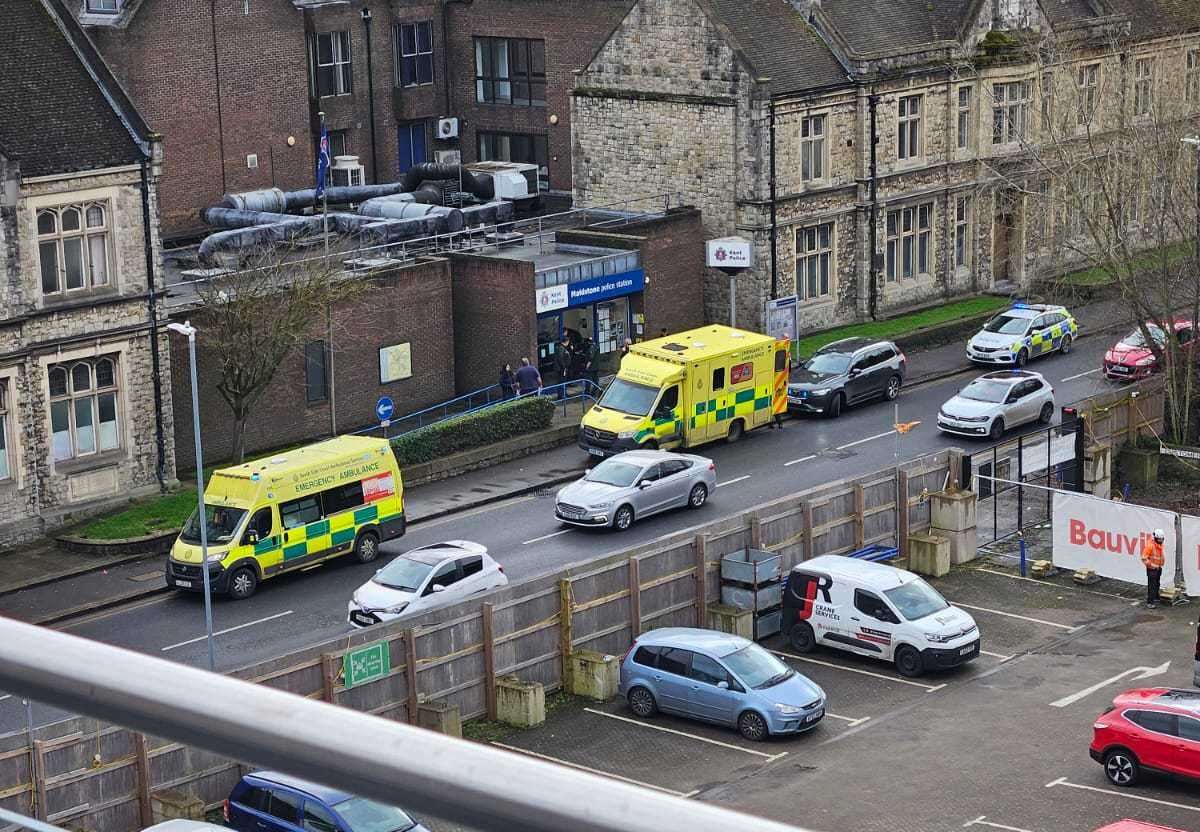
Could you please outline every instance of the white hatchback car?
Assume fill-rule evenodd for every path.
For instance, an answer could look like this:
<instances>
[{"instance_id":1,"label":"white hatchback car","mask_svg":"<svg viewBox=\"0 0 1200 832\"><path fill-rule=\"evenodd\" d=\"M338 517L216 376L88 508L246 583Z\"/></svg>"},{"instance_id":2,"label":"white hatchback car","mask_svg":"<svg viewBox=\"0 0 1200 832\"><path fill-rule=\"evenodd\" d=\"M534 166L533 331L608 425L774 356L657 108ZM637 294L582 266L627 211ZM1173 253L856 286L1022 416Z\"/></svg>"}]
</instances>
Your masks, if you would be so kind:
<instances>
[{"instance_id":1,"label":"white hatchback car","mask_svg":"<svg viewBox=\"0 0 1200 832\"><path fill-rule=\"evenodd\" d=\"M1048 426L1053 419L1055 407L1052 387L1041 374L1028 371L1014 370L986 374L974 380L941 406L937 418L937 428L943 432L966 436L985 437L998 441L1007 429L1035 421Z\"/></svg>"},{"instance_id":2,"label":"white hatchback car","mask_svg":"<svg viewBox=\"0 0 1200 832\"><path fill-rule=\"evenodd\" d=\"M348 605L348 622L355 627L364 627L452 604L494 588L507 585L508 580L499 564L489 556L486 547L470 541L452 540L411 550L397 557L376 572L370 580L357 589Z\"/></svg>"}]
</instances>

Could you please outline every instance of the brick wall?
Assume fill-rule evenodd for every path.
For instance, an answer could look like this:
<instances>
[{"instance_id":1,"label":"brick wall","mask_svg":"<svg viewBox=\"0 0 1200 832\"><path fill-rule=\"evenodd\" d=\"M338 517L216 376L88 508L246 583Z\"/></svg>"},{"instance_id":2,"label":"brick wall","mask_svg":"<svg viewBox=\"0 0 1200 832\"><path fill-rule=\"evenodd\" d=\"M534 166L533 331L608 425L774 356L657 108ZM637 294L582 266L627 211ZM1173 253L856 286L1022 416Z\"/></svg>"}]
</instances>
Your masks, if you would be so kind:
<instances>
[{"instance_id":1,"label":"brick wall","mask_svg":"<svg viewBox=\"0 0 1200 832\"><path fill-rule=\"evenodd\" d=\"M528 357L536 365L536 326L534 276L533 262L528 261L465 254L452 256L453 280L454 331L459 334L454 343L454 361L458 391L461 394L497 383L501 367L506 361L516 370L522 357Z\"/></svg>"}]
</instances>

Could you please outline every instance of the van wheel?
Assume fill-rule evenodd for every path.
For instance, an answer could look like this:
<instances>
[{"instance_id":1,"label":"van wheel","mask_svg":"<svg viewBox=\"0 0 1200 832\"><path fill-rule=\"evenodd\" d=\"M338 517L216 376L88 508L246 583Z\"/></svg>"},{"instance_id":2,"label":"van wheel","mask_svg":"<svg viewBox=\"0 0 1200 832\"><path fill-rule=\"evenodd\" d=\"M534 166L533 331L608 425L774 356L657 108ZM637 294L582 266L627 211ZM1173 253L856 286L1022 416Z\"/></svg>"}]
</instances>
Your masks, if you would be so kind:
<instances>
[{"instance_id":1,"label":"van wheel","mask_svg":"<svg viewBox=\"0 0 1200 832\"><path fill-rule=\"evenodd\" d=\"M379 553L379 537L373 532L368 531L360 535L355 542L354 551L355 559L360 563L368 563L376 559Z\"/></svg>"},{"instance_id":2,"label":"van wheel","mask_svg":"<svg viewBox=\"0 0 1200 832\"><path fill-rule=\"evenodd\" d=\"M727 436L727 442L732 443L736 443L742 438L744 431L744 424L742 420L738 419L731 423Z\"/></svg>"},{"instance_id":3,"label":"van wheel","mask_svg":"<svg viewBox=\"0 0 1200 832\"><path fill-rule=\"evenodd\" d=\"M807 622L801 621L794 625L789 632L789 641L792 648L799 653L808 653L815 650L816 646L815 634L811 626Z\"/></svg>"},{"instance_id":4,"label":"van wheel","mask_svg":"<svg viewBox=\"0 0 1200 832\"><path fill-rule=\"evenodd\" d=\"M1107 753L1104 758L1104 769L1107 779L1115 785L1125 787L1132 786L1137 782L1140 772L1140 766L1135 756L1124 749L1117 749Z\"/></svg>"},{"instance_id":5,"label":"van wheel","mask_svg":"<svg viewBox=\"0 0 1200 832\"><path fill-rule=\"evenodd\" d=\"M745 739L756 742L765 740L769 732L765 721L762 716L753 711L747 711L742 713L738 719L738 730Z\"/></svg>"},{"instance_id":6,"label":"van wheel","mask_svg":"<svg viewBox=\"0 0 1200 832\"><path fill-rule=\"evenodd\" d=\"M638 717L647 718L654 715L658 709L653 695L646 687L637 686L631 689L627 695L627 702L632 712Z\"/></svg>"},{"instance_id":7,"label":"van wheel","mask_svg":"<svg viewBox=\"0 0 1200 832\"><path fill-rule=\"evenodd\" d=\"M902 645L896 650L894 662L897 670L902 676L911 677L920 676L923 672L923 662L919 652L910 645Z\"/></svg>"},{"instance_id":8,"label":"van wheel","mask_svg":"<svg viewBox=\"0 0 1200 832\"><path fill-rule=\"evenodd\" d=\"M228 592L229 597L234 600L243 600L249 598L255 593L258 582L258 576L252 567L244 566L235 570L230 577Z\"/></svg>"},{"instance_id":9,"label":"van wheel","mask_svg":"<svg viewBox=\"0 0 1200 832\"><path fill-rule=\"evenodd\" d=\"M631 526L634 520L634 516L632 508L628 505L622 505L617 510L614 516L613 523L613 527L619 531L625 531Z\"/></svg>"}]
</instances>

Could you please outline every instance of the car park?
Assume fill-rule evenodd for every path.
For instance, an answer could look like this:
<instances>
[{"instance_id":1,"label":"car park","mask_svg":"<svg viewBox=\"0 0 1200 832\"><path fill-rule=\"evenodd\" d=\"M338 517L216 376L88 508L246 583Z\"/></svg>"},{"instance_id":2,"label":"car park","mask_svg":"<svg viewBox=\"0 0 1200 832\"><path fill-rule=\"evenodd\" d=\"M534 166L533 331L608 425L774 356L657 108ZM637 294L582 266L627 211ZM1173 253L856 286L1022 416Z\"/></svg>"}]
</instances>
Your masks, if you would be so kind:
<instances>
[{"instance_id":1,"label":"car park","mask_svg":"<svg viewBox=\"0 0 1200 832\"><path fill-rule=\"evenodd\" d=\"M862 338L848 338L831 343L819 349L800 367L792 373L787 392L789 413L814 413L837 417L845 407L874 399L894 400L899 394L906 371L906 356L893 342Z\"/></svg>"},{"instance_id":2,"label":"car park","mask_svg":"<svg viewBox=\"0 0 1200 832\"><path fill-rule=\"evenodd\" d=\"M456 603L470 597L507 584L508 580L501 567L481 544L463 540L452 540L410 550L392 560L355 591L348 605L348 621L354 627L364 627Z\"/></svg>"},{"instance_id":3,"label":"car park","mask_svg":"<svg viewBox=\"0 0 1200 832\"><path fill-rule=\"evenodd\" d=\"M578 480L562 488L556 496L555 516L562 523L584 527L609 527L622 531L628 529L635 521L659 512L686 506L695 509L702 507L716 486L715 464L710 458L662 451L640 450L624 452L603 461Z\"/></svg>"},{"instance_id":4,"label":"car park","mask_svg":"<svg viewBox=\"0 0 1200 832\"><path fill-rule=\"evenodd\" d=\"M1158 371L1158 361L1140 326L1124 337L1106 352L1103 359L1103 368L1105 377L1116 380L1132 380L1144 378ZM1190 354L1194 350L1192 326L1188 320L1176 320L1170 324L1178 344ZM1145 329L1161 349L1165 345L1167 338L1163 329L1153 322L1145 322Z\"/></svg>"},{"instance_id":5,"label":"car park","mask_svg":"<svg viewBox=\"0 0 1200 832\"><path fill-rule=\"evenodd\" d=\"M226 826L241 832L381 832L429 832L401 809L277 772L261 771L243 776L222 805Z\"/></svg>"},{"instance_id":6,"label":"car park","mask_svg":"<svg viewBox=\"0 0 1200 832\"><path fill-rule=\"evenodd\" d=\"M1200 779L1200 691L1156 687L1129 690L1119 694L1093 724L1093 738L1089 751L1092 758L1103 765L1105 775L1110 782L1121 787L1134 786L1147 771Z\"/></svg>"},{"instance_id":7,"label":"car park","mask_svg":"<svg viewBox=\"0 0 1200 832\"><path fill-rule=\"evenodd\" d=\"M619 691L635 715L644 719L659 711L737 728L745 738L757 742L773 735L799 733L814 728L824 716L826 697L821 688L755 643L735 635L694 628L662 628L645 633L636 640L622 660Z\"/></svg>"},{"instance_id":8,"label":"car park","mask_svg":"<svg viewBox=\"0 0 1200 832\"><path fill-rule=\"evenodd\" d=\"M1036 304L1014 304L1011 308L993 317L968 341L966 349L968 358L974 363L1024 366L1029 359L1055 352L1068 353L1078 333L1078 324L1065 307L1058 305Z\"/></svg>"},{"instance_id":9,"label":"car park","mask_svg":"<svg viewBox=\"0 0 1200 832\"><path fill-rule=\"evenodd\" d=\"M1023 370L1014 370L988 373L974 380L940 407L937 417L937 429L947 433L972 437L987 437L998 441L1007 429L1033 422L1048 425L1053 419L1055 408L1053 388L1041 374Z\"/></svg>"},{"instance_id":10,"label":"car park","mask_svg":"<svg viewBox=\"0 0 1200 832\"><path fill-rule=\"evenodd\" d=\"M782 626L794 651L807 654L822 645L894 663L901 675L915 677L928 670L954 667L975 659L980 653L980 631L971 615L947 602L938 592L916 574L885 564L834 555L823 555L796 565L788 575L783 592Z\"/></svg>"}]
</instances>

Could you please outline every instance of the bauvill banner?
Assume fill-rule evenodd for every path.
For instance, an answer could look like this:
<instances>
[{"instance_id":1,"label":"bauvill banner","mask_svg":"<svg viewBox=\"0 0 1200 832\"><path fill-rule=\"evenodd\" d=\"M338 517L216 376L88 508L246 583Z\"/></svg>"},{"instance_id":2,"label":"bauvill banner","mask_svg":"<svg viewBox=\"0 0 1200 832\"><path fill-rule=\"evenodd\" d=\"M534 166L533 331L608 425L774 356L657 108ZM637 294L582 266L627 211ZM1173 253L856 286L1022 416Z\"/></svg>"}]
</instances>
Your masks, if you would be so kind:
<instances>
[{"instance_id":1,"label":"bauvill banner","mask_svg":"<svg viewBox=\"0 0 1200 832\"><path fill-rule=\"evenodd\" d=\"M1146 584L1145 569L1141 560L1142 549L1157 527L1165 531L1164 547L1165 561L1161 582L1163 586L1170 586L1174 580L1176 543L1174 513L1137 505L1064 492L1055 492L1053 502L1053 561L1056 567L1074 570L1092 569L1099 575L1141 585ZM1200 593L1200 581L1193 580L1188 594ZM1185 525L1184 541L1189 539Z\"/></svg>"}]
</instances>

